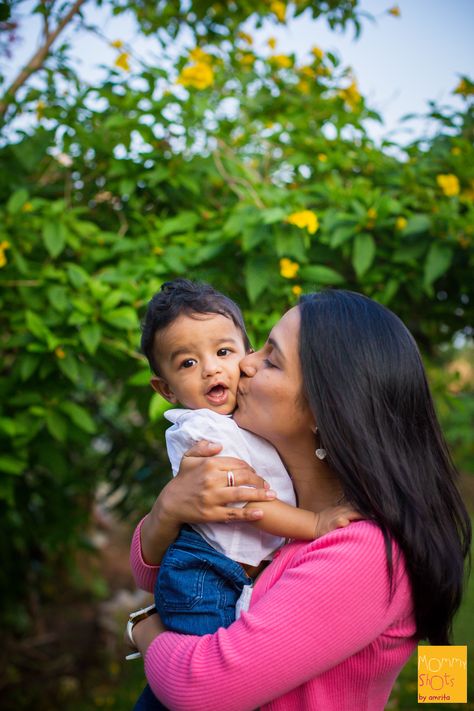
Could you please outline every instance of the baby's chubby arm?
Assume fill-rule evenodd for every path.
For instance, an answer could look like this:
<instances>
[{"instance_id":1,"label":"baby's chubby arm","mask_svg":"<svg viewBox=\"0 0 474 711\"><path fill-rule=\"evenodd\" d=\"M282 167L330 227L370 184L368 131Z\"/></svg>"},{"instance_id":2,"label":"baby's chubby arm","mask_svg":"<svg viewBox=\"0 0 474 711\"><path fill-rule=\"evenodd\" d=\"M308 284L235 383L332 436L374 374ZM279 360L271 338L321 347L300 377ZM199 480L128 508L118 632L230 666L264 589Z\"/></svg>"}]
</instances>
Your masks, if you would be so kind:
<instances>
[{"instance_id":1,"label":"baby's chubby arm","mask_svg":"<svg viewBox=\"0 0 474 711\"><path fill-rule=\"evenodd\" d=\"M362 516L347 505L339 505L327 508L317 513L295 507L276 499L272 501L248 503L245 508L250 510L257 509L263 511L263 518L250 524L268 533L285 538L290 538L298 540L312 540L318 538L335 529L347 526L351 521L360 520Z\"/></svg>"}]
</instances>

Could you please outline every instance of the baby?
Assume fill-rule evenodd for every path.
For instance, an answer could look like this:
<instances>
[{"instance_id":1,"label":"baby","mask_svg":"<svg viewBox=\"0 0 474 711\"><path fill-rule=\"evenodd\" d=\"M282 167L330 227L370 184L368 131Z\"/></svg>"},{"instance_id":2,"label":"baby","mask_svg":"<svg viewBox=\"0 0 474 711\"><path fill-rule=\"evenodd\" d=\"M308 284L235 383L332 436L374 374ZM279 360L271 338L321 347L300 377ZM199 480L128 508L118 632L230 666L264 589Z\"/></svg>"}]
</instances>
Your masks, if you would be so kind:
<instances>
[{"instance_id":1,"label":"baby","mask_svg":"<svg viewBox=\"0 0 474 711\"><path fill-rule=\"evenodd\" d=\"M168 410L164 417L174 424L166 431L166 445L174 477L178 472L183 454L197 442L204 439L220 443L223 448L219 455L239 458L251 465L271 486L279 498L265 503L264 518L253 523L217 523L183 526L178 538L168 549L161 564L155 589L155 604L163 622L171 631L202 635L230 625L249 605L254 574L262 562L271 560L274 553L289 538L310 540L350 521L334 518L335 507L318 514L297 508L291 480L276 450L266 440L238 427L231 415L235 409L240 375L239 363L251 349L240 310L234 302L208 285L177 279L166 283L149 303L143 327L142 348L155 375L151 379L151 386L173 405L180 403L184 408ZM228 472L228 485L234 485L234 474ZM246 505L261 508L259 503Z\"/></svg>"}]
</instances>

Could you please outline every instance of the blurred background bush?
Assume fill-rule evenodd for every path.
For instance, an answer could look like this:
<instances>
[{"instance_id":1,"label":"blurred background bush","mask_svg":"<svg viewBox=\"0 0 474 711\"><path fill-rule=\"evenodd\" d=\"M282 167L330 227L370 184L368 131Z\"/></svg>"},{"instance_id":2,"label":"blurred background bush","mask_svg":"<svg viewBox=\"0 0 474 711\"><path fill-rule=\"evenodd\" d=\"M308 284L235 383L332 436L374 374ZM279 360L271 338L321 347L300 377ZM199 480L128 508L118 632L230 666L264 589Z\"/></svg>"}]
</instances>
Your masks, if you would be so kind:
<instances>
[{"instance_id":1,"label":"blurred background bush","mask_svg":"<svg viewBox=\"0 0 474 711\"><path fill-rule=\"evenodd\" d=\"M472 319L474 205L473 84L467 75L453 89L463 101L455 108L430 104L427 114L436 130L402 145L370 138L365 123L382 120L362 96L353 72L334 54L314 45L305 61L279 51L274 39L258 50L246 28L270 20L283 26L289 14L325 18L331 27L360 31L363 17L358 0L215 3L199 0L153 2L108 0L114 15L131 15L141 35L157 39L154 59L144 62L133 47L114 39L115 64L103 68L102 81L91 83L78 74L71 54L75 34L61 38L66 27L101 36L101 29L84 20L86 7L104 4L96 1L53 2L28 3L44 22L40 49L12 81L2 84L0 163L0 339L2 347L0 391L0 617L7 643L0 659L8 708L128 708L142 681L142 669L125 670L117 661L123 652L113 640L134 597L115 598L129 587L127 545L131 527L148 508L168 476L161 415L167 404L148 388L149 370L138 350L140 323L148 300L164 281L179 275L209 281L241 304L252 340L257 347L280 314L295 303L302 292L333 286L357 290L389 306L407 323L422 349L444 428L455 459L466 478L474 469L472 445L473 403ZM0 2L0 50L5 60L14 56L24 2ZM26 687L23 680L33 674L41 680ZM471 479L465 480L466 497L472 497Z\"/></svg>"}]
</instances>

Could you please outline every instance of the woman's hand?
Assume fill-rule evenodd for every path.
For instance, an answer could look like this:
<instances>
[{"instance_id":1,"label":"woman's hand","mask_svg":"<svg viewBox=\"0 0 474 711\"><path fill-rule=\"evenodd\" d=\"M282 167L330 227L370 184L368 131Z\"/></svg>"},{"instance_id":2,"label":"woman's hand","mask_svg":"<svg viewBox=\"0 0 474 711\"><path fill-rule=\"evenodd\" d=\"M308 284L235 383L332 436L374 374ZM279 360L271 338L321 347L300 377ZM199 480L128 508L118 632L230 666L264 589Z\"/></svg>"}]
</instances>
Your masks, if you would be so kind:
<instances>
[{"instance_id":1,"label":"woman's hand","mask_svg":"<svg viewBox=\"0 0 474 711\"><path fill-rule=\"evenodd\" d=\"M225 522L234 521L255 521L263 518L263 511L259 509L234 508L227 506L232 503L266 501L276 498L276 493L268 489L268 484L245 462L237 458L216 456L223 448L218 444L202 441L192 447L184 456L177 476L165 486L156 501L151 511L142 524L141 533L142 552L146 562L155 565L159 564L165 551L179 533L180 526L184 523ZM228 471L233 473L233 487L228 484Z\"/></svg>"},{"instance_id":2,"label":"woman's hand","mask_svg":"<svg viewBox=\"0 0 474 711\"><path fill-rule=\"evenodd\" d=\"M237 458L216 456L222 448L219 444L201 441L185 453L178 474L162 491L159 506L164 516L179 523L193 523L243 521L253 521L262 517L263 512L256 510L251 511L244 508L230 508L228 504L251 501L265 501L275 498L276 494L270 491L269 486L247 463ZM228 471L233 473L233 485L229 486Z\"/></svg>"}]
</instances>

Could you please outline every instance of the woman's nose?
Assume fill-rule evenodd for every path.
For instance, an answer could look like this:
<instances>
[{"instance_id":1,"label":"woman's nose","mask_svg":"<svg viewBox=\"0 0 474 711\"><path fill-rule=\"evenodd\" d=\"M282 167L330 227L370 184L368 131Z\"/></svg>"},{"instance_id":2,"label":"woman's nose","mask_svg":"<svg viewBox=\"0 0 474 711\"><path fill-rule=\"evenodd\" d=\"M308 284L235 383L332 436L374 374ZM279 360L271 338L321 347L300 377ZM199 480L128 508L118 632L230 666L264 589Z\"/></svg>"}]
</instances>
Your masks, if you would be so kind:
<instances>
[{"instance_id":1,"label":"woman's nose","mask_svg":"<svg viewBox=\"0 0 474 711\"><path fill-rule=\"evenodd\" d=\"M248 354L241 360L239 365L242 375L248 377L252 377L256 374L257 370L257 360L256 355L258 355L255 352Z\"/></svg>"}]
</instances>

